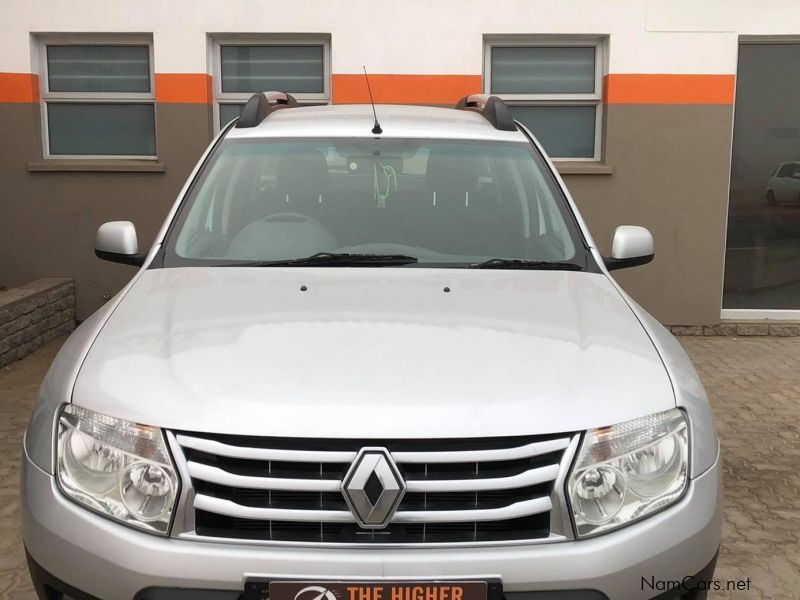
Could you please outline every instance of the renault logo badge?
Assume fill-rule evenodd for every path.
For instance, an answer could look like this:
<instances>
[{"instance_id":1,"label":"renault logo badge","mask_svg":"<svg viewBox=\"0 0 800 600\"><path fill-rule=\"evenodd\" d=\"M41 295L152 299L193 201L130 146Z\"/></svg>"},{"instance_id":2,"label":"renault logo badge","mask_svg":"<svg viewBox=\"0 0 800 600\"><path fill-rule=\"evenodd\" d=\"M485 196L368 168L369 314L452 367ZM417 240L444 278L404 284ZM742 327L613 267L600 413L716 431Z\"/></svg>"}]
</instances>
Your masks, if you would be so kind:
<instances>
[{"instance_id":1,"label":"renault logo badge","mask_svg":"<svg viewBox=\"0 0 800 600\"><path fill-rule=\"evenodd\" d=\"M342 493L352 513L362 528L381 529L388 525L398 506L406 490L406 486L390 453L384 448L362 448L359 452L343 480L341 488Z\"/></svg>"}]
</instances>

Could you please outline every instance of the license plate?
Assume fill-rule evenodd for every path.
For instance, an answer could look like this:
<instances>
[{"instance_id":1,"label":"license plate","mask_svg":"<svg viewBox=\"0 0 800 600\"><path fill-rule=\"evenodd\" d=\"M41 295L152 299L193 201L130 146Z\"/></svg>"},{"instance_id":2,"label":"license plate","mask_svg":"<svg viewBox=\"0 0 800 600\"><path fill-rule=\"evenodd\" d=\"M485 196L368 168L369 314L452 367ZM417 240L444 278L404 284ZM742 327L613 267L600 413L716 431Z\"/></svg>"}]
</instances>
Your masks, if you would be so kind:
<instances>
[{"instance_id":1,"label":"license plate","mask_svg":"<svg viewBox=\"0 0 800 600\"><path fill-rule=\"evenodd\" d=\"M487 583L483 581L408 581L386 582L352 582L340 581L304 582L274 581L269 583L269 600L487 600Z\"/></svg>"}]
</instances>

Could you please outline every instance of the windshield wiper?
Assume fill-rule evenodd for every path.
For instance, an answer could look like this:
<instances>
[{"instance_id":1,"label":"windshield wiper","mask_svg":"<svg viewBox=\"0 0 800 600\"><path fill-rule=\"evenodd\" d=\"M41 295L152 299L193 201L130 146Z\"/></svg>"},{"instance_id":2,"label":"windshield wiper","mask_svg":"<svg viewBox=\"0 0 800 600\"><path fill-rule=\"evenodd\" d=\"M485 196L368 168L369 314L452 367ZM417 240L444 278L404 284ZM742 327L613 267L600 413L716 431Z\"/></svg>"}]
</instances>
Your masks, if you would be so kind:
<instances>
[{"instance_id":1,"label":"windshield wiper","mask_svg":"<svg viewBox=\"0 0 800 600\"><path fill-rule=\"evenodd\" d=\"M541 270L557 270L578 271L583 270L583 266L576 263L551 261L538 261L521 259L499 258L493 258L482 262L469 265L468 268L487 269L518 269Z\"/></svg>"},{"instance_id":2,"label":"windshield wiper","mask_svg":"<svg viewBox=\"0 0 800 600\"><path fill-rule=\"evenodd\" d=\"M225 263L219 266L252 267L310 266L368 266L372 267L393 266L417 263L417 257L395 254L367 254L319 252L307 257L267 261L247 261L232 263Z\"/></svg>"}]
</instances>

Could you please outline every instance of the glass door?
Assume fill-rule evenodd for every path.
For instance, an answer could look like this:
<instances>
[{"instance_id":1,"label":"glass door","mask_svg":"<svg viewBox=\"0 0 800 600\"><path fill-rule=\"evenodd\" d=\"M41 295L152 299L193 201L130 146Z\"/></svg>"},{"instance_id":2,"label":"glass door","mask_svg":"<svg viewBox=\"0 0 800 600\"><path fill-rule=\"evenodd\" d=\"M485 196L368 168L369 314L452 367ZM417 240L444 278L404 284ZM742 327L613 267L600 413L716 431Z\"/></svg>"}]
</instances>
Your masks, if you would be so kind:
<instances>
[{"instance_id":1,"label":"glass door","mask_svg":"<svg viewBox=\"0 0 800 600\"><path fill-rule=\"evenodd\" d=\"M800 317L800 43L759 43L741 43L739 51L728 222L723 305L723 318Z\"/></svg>"}]
</instances>

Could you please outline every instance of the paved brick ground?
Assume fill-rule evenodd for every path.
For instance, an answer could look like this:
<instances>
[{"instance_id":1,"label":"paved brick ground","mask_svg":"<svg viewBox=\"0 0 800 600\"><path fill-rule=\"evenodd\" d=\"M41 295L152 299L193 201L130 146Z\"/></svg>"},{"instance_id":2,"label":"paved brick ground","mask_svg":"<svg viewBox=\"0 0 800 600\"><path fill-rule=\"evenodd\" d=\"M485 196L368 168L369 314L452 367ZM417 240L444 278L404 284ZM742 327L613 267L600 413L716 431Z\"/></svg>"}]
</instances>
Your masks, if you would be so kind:
<instances>
[{"instance_id":1,"label":"paved brick ground","mask_svg":"<svg viewBox=\"0 0 800 600\"><path fill-rule=\"evenodd\" d=\"M691 355L706 385L716 410L725 460L725 487L726 491L724 537L716 575L720 581L751 579L751 590L715 593L713 599L783 599L800 598L800 338L685 338L680 339ZM0 555L0 598L35 599L26 571L20 533L20 505L18 497L19 451L24 427L41 378L63 340L58 339L48 344L26 359L0 370Z\"/></svg>"},{"instance_id":2,"label":"paved brick ground","mask_svg":"<svg viewBox=\"0 0 800 600\"><path fill-rule=\"evenodd\" d=\"M18 490L20 473L20 452L23 433L40 383L50 363L63 342L64 338L58 338L47 343L26 358L0 369L0 599L33 600L36 596L27 573L21 535L21 509Z\"/></svg>"},{"instance_id":3,"label":"paved brick ground","mask_svg":"<svg viewBox=\"0 0 800 600\"><path fill-rule=\"evenodd\" d=\"M752 580L751 591L716 594L714 598L800 599L800 338L685 338L679 338L692 358L703 380L715 410L722 447L724 464L725 514L722 545L715 577L721 580Z\"/></svg>"}]
</instances>

